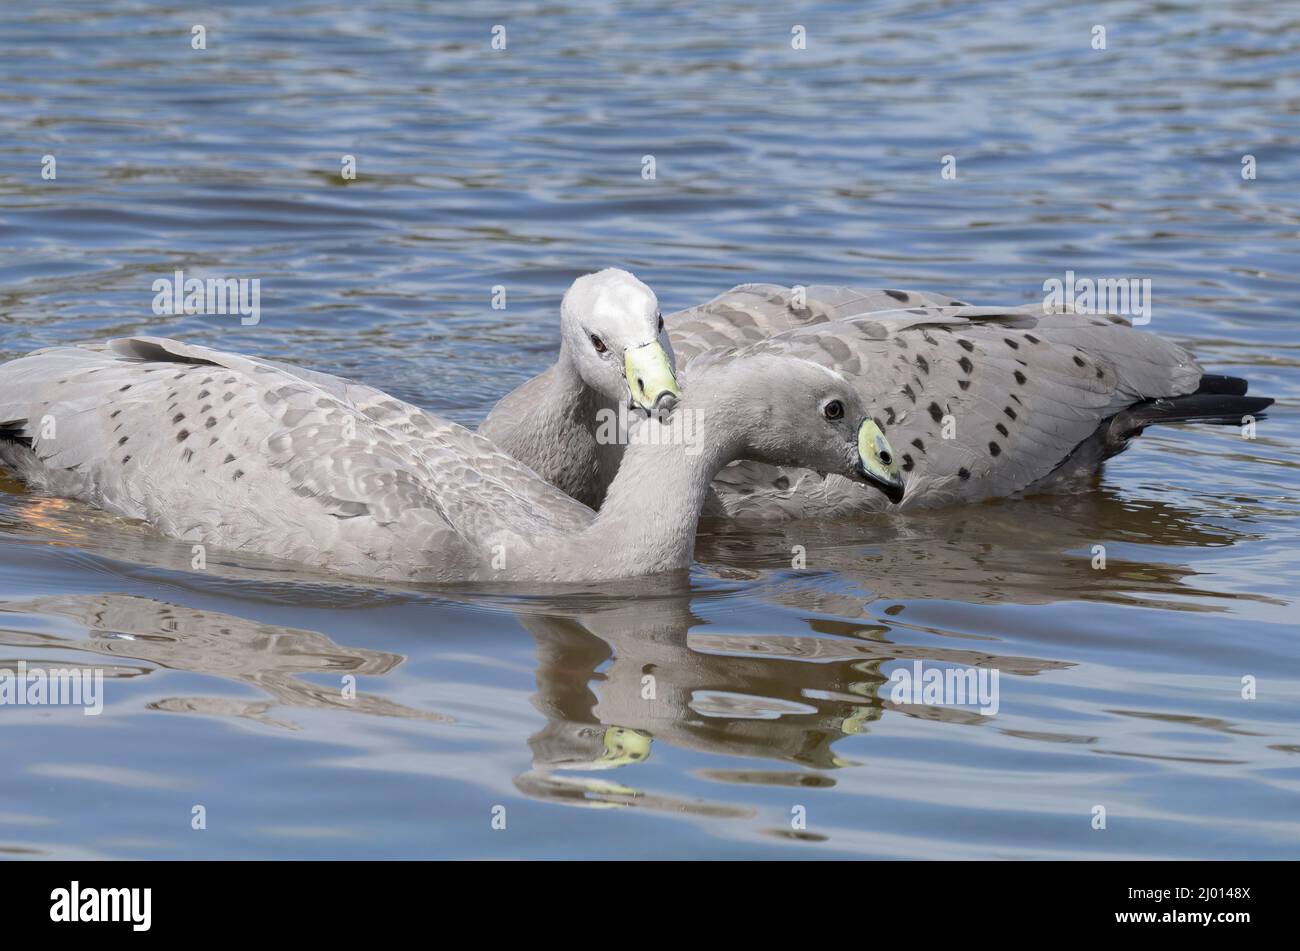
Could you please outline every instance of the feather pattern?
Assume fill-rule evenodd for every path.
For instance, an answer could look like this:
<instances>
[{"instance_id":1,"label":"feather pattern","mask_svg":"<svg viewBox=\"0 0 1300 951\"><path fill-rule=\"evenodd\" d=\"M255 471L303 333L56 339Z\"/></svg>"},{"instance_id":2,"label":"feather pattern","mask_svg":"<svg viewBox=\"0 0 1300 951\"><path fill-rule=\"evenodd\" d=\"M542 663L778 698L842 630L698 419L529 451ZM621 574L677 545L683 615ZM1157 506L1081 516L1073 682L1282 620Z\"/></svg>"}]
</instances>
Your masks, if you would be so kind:
<instances>
[{"instance_id":1,"label":"feather pattern","mask_svg":"<svg viewBox=\"0 0 1300 951\"><path fill-rule=\"evenodd\" d=\"M696 365L759 352L805 358L844 374L867 400L872 417L886 433L908 479L903 508L969 502L1040 488L1095 468L1096 457L1069 466L1071 455L1113 415L1146 399L1194 393L1203 371L1186 350L1155 335L1135 330L1124 318L1049 311L1042 306L976 307L946 295L912 291L751 284L738 286L708 302L665 318L687 384ZM707 513L740 518L827 517L889 508L885 497L840 477L739 461L724 469L715 480Z\"/></svg>"},{"instance_id":2,"label":"feather pattern","mask_svg":"<svg viewBox=\"0 0 1300 951\"><path fill-rule=\"evenodd\" d=\"M134 337L99 345L41 350L0 367L0 422L10 439L0 446L0 458L26 479L54 494L79 498L121 515L147 521L172 536L227 548L250 550L366 576L429 580L469 577L481 569L496 544L530 545L534 537L579 530L592 522L592 511L559 491L483 437L366 385L317 372L161 338Z\"/></svg>"}]
</instances>

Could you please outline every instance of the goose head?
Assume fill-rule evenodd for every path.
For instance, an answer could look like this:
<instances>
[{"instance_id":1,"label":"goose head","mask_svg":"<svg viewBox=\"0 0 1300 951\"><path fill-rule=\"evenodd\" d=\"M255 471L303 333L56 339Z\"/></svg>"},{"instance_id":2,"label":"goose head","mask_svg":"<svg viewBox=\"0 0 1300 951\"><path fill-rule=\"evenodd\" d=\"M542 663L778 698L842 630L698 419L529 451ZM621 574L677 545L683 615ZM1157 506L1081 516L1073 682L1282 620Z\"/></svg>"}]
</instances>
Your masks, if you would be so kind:
<instances>
[{"instance_id":1,"label":"goose head","mask_svg":"<svg viewBox=\"0 0 1300 951\"><path fill-rule=\"evenodd\" d=\"M628 271L611 268L577 278L564 297L561 306L562 347L586 385L605 397L656 415L670 411L682 397L675 376L673 356L655 293Z\"/></svg>"},{"instance_id":2,"label":"goose head","mask_svg":"<svg viewBox=\"0 0 1300 951\"><path fill-rule=\"evenodd\" d=\"M811 469L823 475L834 474L874 487L895 503L902 501L906 487L897 456L881 428L867 414L867 405L851 383L839 373L808 359L762 353L736 359L724 374L730 378L725 410L735 416L745 447L745 458L774 465Z\"/></svg>"}]
</instances>

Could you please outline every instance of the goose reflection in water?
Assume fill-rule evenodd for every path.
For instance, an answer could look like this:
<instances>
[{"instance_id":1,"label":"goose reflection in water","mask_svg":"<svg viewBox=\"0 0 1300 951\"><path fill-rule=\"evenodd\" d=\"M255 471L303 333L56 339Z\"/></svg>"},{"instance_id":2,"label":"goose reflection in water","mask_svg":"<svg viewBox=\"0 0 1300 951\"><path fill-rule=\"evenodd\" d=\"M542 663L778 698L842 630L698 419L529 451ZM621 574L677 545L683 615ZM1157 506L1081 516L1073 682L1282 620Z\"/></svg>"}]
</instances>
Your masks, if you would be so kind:
<instances>
[{"instance_id":1,"label":"goose reflection in water","mask_svg":"<svg viewBox=\"0 0 1300 951\"><path fill-rule=\"evenodd\" d=\"M685 599L662 598L650 602L608 607L570 616L522 616L520 620L538 642L536 706L548 723L530 739L534 768L515 782L524 793L576 804L625 805L716 814L731 807L647 795L612 780L603 772L646 762L657 743L717 755L769 759L814 771L710 770L708 776L717 780L796 786L828 786L834 781L820 772L855 764L837 753L833 745L845 736L866 733L886 709L898 709L881 689L889 679L882 665L903 659L998 670L1023 677L1070 666L1069 662L1003 655L979 650L899 646L885 641L836 636L710 633ZM976 723L984 718L961 708L907 706L908 714ZM586 780L569 774L595 771L603 774Z\"/></svg>"},{"instance_id":2,"label":"goose reflection in water","mask_svg":"<svg viewBox=\"0 0 1300 951\"><path fill-rule=\"evenodd\" d=\"M531 768L514 779L520 792L545 801L602 808L631 807L721 818L750 818L747 806L654 793L637 787L638 768L665 745L710 755L771 761L776 767L705 768L698 775L715 782L810 788L834 786L834 770L856 764L835 745L847 736L869 735L886 710L976 726L987 720L969 708L891 704L886 664L918 660L1030 677L1072 666L1071 657L1023 657L998 652L998 629L909 625L897 611L923 600L960 612L963 603L1040 604L1074 600L1156 604L1186 610L1221 610L1193 570L1169 557L1180 549L1229 545L1249 535L1250 520L1209 522L1171 504L1141 501L1102 491L1083 496L1000 504L858 524L785 525L762 533L706 526L698 557L716 578L702 587L681 576L531 594L348 586L324 577L286 583L284 573L213 551L200 581L190 572L172 580L268 602L346 611L384 604L415 613L433 608L432 598L510 610L537 644L535 707L547 721L529 740ZM366 693L347 700L338 687L315 685L303 675L384 677L405 660L404 655L338 643L326 635L125 594L59 596L6 602L0 612L67 619L87 631L79 641L42 633L4 632L8 647L69 648L196 673L254 686L269 696L258 702L225 697L175 697L150 703L151 709L250 719L266 725L294 728L274 707L310 708L429 721L456 728L451 718ZM149 577L142 564L184 572L189 549L150 538L145 531L81 520L70 548L126 578ZM726 623L736 592L732 577L744 577L743 600L765 602L802 619L802 633L750 633L745 623ZM1103 539L1113 547L1106 572L1091 569L1091 546ZM43 533L56 533L65 511L39 507ZM805 549L807 571L780 570L797 544ZM1122 558L1124 543L1144 546L1141 562ZM853 754L870 756L870 745L858 744Z\"/></svg>"},{"instance_id":3,"label":"goose reflection in water","mask_svg":"<svg viewBox=\"0 0 1300 951\"><path fill-rule=\"evenodd\" d=\"M1277 602L1261 596L1210 588L1176 553L1186 551L1192 558L1205 548L1221 548L1263 537L1266 529L1252 530L1252 512L1246 507L1234 520L1212 519L1176 504L1101 487L1078 495L1049 495L861 521L790 523L749 532L721 522L705 522L697 549L697 560L724 576L749 579L777 566L790 566L796 547L803 552L804 570L783 572L775 597L788 605L851 617L861 617L864 605L886 600L939 600L964 603L1036 605L1078 601L1150 606L1170 610L1212 610L1208 598ZM1099 544L1104 550L1104 568L1098 567ZM816 578L815 586L800 579Z\"/></svg>"},{"instance_id":4,"label":"goose reflection in water","mask_svg":"<svg viewBox=\"0 0 1300 951\"><path fill-rule=\"evenodd\" d=\"M6 646L87 651L120 660L140 660L170 670L203 674L257 687L272 699L252 702L228 697L173 697L149 703L150 709L251 719L268 726L297 729L293 722L269 716L273 707L331 709L371 715L445 721L449 718L407 707L377 695L360 692L346 695L340 686L323 687L302 678L306 674L328 675L335 678L387 675L405 659L402 655L338 644L323 634L253 621L220 612L193 609L148 598L119 594L57 596L0 603L0 613L63 618L86 630L85 638L71 640L48 634L5 631L0 636ZM135 668L142 675L152 668Z\"/></svg>"}]
</instances>

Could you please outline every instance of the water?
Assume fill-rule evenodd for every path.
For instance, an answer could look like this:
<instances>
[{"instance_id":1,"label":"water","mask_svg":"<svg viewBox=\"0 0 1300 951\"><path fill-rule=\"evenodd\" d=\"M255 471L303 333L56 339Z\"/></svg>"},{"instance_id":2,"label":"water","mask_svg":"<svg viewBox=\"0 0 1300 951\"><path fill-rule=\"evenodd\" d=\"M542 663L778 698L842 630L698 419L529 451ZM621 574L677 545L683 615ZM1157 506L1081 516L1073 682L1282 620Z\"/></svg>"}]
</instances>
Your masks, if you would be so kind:
<instances>
[{"instance_id":1,"label":"water","mask_svg":"<svg viewBox=\"0 0 1300 951\"><path fill-rule=\"evenodd\" d=\"M629 267L656 288L667 312L748 280L933 289L984 303L1027 303L1063 273L1153 280L1153 330L1187 343L1216 371L1241 374L1281 403L1249 442L1234 430L1191 427L1149 432L1086 493L849 524L746 531L706 524L690 576L550 593L376 589L221 553L193 572L188 548L81 506L0 484L0 662L103 667L105 711L0 706L0 853L60 857L1296 857L1300 843L1300 663L1296 641L1300 249L1300 17L1285 4L955 3L806 4L790 15L731 6L559 2L482 13L454 4L236 3L204 16L208 49L190 49L192 16L155 2L10 4L0 20L0 355L131 332L169 335L349 374L468 424L554 356L559 295L576 274L609 264ZM153 315L151 282L179 267L194 275L262 279L262 321ZM1000 671L998 712L892 704L887 679L914 662ZM490 50L492 24L507 26L507 50ZM957 158L957 180L940 179L941 156ZM792 25L807 28L807 50L790 49ZM344 154L356 156L358 179L339 178ZM1107 50L1091 49L1093 25L1107 27ZM507 288L507 310L489 307L494 285ZM43 155L56 156L57 179L40 178ZM1258 179L1242 180L1244 154L1256 156ZM791 546L807 548L807 568L791 568Z\"/></svg>"}]
</instances>

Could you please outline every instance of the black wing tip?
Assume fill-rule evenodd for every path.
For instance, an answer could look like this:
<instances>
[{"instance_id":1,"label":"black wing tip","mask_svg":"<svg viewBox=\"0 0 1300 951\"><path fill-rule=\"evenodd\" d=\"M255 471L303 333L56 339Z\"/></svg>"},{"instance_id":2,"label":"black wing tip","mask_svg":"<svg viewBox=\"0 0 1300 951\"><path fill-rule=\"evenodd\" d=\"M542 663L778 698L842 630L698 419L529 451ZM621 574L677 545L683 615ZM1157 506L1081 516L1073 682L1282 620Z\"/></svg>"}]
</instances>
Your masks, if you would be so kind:
<instances>
[{"instance_id":1,"label":"black wing tip","mask_svg":"<svg viewBox=\"0 0 1300 951\"><path fill-rule=\"evenodd\" d=\"M1206 394L1232 396L1243 396L1248 392L1249 381L1243 378L1217 374L1203 374L1199 382L1196 394Z\"/></svg>"},{"instance_id":2,"label":"black wing tip","mask_svg":"<svg viewBox=\"0 0 1300 951\"><path fill-rule=\"evenodd\" d=\"M1262 418L1263 411L1274 404L1274 399L1267 397L1252 397L1233 394L1196 393L1178 397L1158 399L1135 405L1126 412L1127 422L1138 427L1163 423L1192 422L1240 425L1245 417Z\"/></svg>"}]
</instances>

